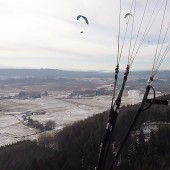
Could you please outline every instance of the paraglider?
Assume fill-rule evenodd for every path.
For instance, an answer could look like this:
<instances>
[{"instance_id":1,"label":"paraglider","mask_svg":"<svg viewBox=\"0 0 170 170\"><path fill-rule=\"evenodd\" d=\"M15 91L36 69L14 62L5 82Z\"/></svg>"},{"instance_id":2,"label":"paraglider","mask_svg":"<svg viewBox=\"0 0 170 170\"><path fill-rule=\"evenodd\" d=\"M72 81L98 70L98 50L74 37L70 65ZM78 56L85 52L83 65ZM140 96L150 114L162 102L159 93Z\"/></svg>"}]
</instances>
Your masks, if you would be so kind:
<instances>
[{"instance_id":1,"label":"paraglider","mask_svg":"<svg viewBox=\"0 0 170 170\"><path fill-rule=\"evenodd\" d=\"M87 25L89 24L88 20L85 16L81 15L78 15L77 18L78 21L80 18L84 18L83 19ZM79 32L82 33L83 33L83 31Z\"/></svg>"},{"instance_id":2,"label":"paraglider","mask_svg":"<svg viewBox=\"0 0 170 170\"><path fill-rule=\"evenodd\" d=\"M131 13L127 13L124 17L125 18L128 16L132 16L132 14Z\"/></svg>"},{"instance_id":3,"label":"paraglider","mask_svg":"<svg viewBox=\"0 0 170 170\"><path fill-rule=\"evenodd\" d=\"M80 18L83 18L88 26L89 23L88 20L85 16L81 15L78 15L77 18L78 21Z\"/></svg>"}]
</instances>

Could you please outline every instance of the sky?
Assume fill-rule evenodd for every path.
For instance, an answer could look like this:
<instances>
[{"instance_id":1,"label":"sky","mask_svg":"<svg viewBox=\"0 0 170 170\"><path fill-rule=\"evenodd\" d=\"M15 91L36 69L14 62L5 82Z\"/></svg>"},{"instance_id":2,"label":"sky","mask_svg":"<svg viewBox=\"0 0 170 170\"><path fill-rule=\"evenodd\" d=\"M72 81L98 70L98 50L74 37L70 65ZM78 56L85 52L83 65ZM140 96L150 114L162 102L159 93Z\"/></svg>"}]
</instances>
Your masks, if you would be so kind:
<instances>
[{"instance_id":1,"label":"sky","mask_svg":"<svg viewBox=\"0 0 170 170\"><path fill-rule=\"evenodd\" d=\"M117 63L118 40L119 24L119 0L34 0L0 0L0 68L45 68L71 70L85 70L106 71L110 71L114 70ZM147 0L137 0L135 11L131 8L132 0L127 0L122 2L120 21L120 51L121 49L127 24L128 27L120 62L120 69L124 70L127 64L129 51L129 46L131 46L131 53L135 42L135 38L138 34L139 26L140 26L139 38L136 42L136 50L141 40L142 36L146 28L147 24L152 22L149 20L157 0L149 0L145 15L141 27L140 25L144 8ZM155 18L154 22L149 31L138 52L131 68L134 70L151 70L152 68L162 21L165 5L163 5L160 11ZM164 36L168 26L170 13L170 2L166 7L166 11L160 37L160 44L158 49L161 49L161 43L164 40L164 44L161 54L169 42L170 31L168 31L165 41ZM170 61L169 52L160 68L161 70L169 69ZM88 18L89 24L87 25L82 17L77 21L77 15L82 15ZM159 0L158 4L155 9L158 11L163 0ZM133 28L132 41L130 41L132 24L134 18L134 24ZM126 17L123 16L131 11L132 16ZM159 54L159 50L157 50L157 54Z\"/></svg>"}]
</instances>

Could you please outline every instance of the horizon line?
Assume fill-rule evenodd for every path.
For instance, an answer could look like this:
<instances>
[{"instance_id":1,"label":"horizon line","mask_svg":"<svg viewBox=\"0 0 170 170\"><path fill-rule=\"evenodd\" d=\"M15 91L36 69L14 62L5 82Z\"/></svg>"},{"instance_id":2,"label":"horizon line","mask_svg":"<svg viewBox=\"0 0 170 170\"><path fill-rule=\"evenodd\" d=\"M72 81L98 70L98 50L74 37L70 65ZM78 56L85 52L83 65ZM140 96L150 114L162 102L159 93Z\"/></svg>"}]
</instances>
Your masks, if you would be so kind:
<instances>
[{"instance_id":1,"label":"horizon line","mask_svg":"<svg viewBox=\"0 0 170 170\"><path fill-rule=\"evenodd\" d=\"M36 70L56 70L67 71L82 72L113 72L114 70L115 69L111 70L79 70L71 69L57 68L38 68L24 67L0 67L0 70L5 69L12 70L16 69L20 69L23 70L21 69ZM132 70L131 71L131 72L136 71L150 71L152 70L146 69L147 70L143 69L134 69ZM161 69L158 71L170 71L170 69ZM118 71L122 72L124 71L126 71L122 69Z\"/></svg>"}]
</instances>

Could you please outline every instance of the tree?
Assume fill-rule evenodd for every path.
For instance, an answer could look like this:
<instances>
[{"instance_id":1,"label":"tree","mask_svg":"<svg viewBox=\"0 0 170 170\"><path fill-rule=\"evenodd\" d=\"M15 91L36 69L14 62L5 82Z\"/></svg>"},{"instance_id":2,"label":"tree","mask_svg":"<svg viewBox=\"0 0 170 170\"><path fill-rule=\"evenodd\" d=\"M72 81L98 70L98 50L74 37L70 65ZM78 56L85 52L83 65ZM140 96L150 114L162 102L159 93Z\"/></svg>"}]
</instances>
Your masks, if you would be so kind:
<instances>
[{"instance_id":1,"label":"tree","mask_svg":"<svg viewBox=\"0 0 170 170\"><path fill-rule=\"evenodd\" d=\"M50 120L46 122L45 125L44 129L47 130L53 130L56 126L56 125L55 121L51 120Z\"/></svg>"}]
</instances>

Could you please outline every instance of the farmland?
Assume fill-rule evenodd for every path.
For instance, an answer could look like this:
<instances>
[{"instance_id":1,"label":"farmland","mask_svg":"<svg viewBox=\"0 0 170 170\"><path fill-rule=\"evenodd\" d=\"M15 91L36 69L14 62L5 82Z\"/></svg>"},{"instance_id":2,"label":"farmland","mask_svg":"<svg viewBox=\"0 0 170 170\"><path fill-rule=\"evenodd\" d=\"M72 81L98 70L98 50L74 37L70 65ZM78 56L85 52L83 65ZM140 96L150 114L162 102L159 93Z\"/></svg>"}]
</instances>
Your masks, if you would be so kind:
<instances>
[{"instance_id":1,"label":"farmland","mask_svg":"<svg viewBox=\"0 0 170 170\"><path fill-rule=\"evenodd\" d=\"M45 124L47 121L51 120L55 121L56 125L55 129L51 132L59 130L64 127L75 122L76 121L84 119L98 113L100 113L110 108L112 96L113 86L113 79L106 74L105 77L101 77L97 74L98 76L93 75L88 77L86 76L78 77L81 75L72 76L72 78L66 76L54 78L55 76L51 78L44 78L40 76L34 77L27 76L23 75L18 77L9 75L1 76L0 83L1 81L0 88L0 146L2 146L18 142L18 141L27 140L27 139L32 140L37 139L38 135L43 132L34 127L30 126L29 121L30 119L41 124ZM129 82L129 86L126 87L122 101L122 105L133 104L138 103L141 101L144 88L142 78L141 76L140 81L136 81L134 76L132 78L133 81ZM163 94L163 92L157 91L157 95ZM118 81L118 89L120 83L122 83ZM168 81L164 84L167 86Z\"/></svg>"}]
</instances>

